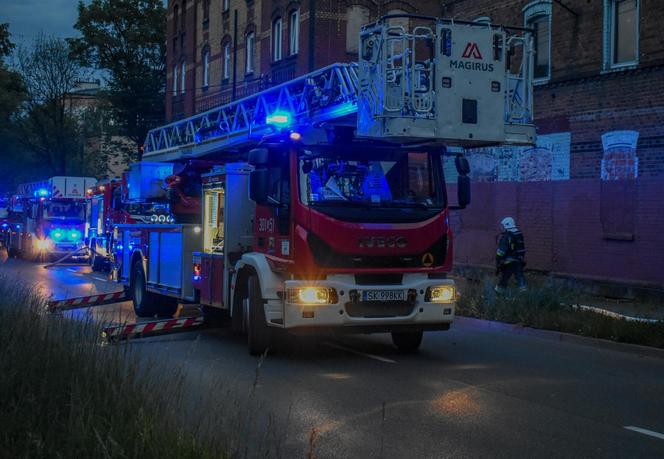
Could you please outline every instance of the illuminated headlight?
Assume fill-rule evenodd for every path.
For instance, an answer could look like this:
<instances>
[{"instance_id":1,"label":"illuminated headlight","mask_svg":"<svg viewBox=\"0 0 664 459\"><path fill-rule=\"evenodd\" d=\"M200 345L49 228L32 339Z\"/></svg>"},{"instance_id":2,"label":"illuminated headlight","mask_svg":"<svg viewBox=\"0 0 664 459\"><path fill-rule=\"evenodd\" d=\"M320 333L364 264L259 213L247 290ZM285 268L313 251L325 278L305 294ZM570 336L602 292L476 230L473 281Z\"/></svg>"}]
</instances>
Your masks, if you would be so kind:
<instances>
[{"instance_id":1,"label":"illuminated headlight","mask_svg":"<svg viewBox=\"0 0 664 459\"><path fill-rule=\"evenodd\" d=\"M158 218L159 223L165 223L166 221L166 216L164 215L159 215Z\"/></svg>"},{"instance_id":2,"label":"illuminated headlight","mask_svg":"<svg viewBox=\"0 0 664 459\"><path fill-rule=\"evenodd\" d=\"M440 285L442 286L429 287L425 297L425 301L436 303L452 303L455 298L455 287L452 285Z\"/></svg>"},{"instance_id":3,"label":"illuminated headlight","mask_svg":"<svg viewBox=\"0 0 664 459\"><path fill-rule=\"evenodd\" d=\"M150 218L150 222L155 223L159 222L158 221L158 216L156 215L151 215Z\"/></svg>"},{"instance_id":4,"label":"illuminated headlight","mask_svg":"<svg viewBox=\"0 0 664 459\"><path fill-rule=\"evenodd\" d=\"M77 240L81 237L81 233L79 231L75 230L72 230L69 235L72 240Z\"/></svg>"},{"instance_id":5,"label":"illuminated headlight","mask_svg":"<svg viewBox=\"0 0 664 459\"><path fill-rule=\"evenodd\" d=\"M36 243L37 249L41 251L49 250L52 248L53 244L51 240L47 239L38 239Z\"/></svg>"},{"instance_id":6,"label":"illuminated headlight","mask_svg":"<svg viewBox=\"0 0 664 459\"><path fill-rule=\"evenodd\" d=\"M338 302L337 294L334 289L325 287L300 287L298 288L293 288L287 289L287 302L292 304L315 305L334 304Z\"/></svg>"}]
</instances>

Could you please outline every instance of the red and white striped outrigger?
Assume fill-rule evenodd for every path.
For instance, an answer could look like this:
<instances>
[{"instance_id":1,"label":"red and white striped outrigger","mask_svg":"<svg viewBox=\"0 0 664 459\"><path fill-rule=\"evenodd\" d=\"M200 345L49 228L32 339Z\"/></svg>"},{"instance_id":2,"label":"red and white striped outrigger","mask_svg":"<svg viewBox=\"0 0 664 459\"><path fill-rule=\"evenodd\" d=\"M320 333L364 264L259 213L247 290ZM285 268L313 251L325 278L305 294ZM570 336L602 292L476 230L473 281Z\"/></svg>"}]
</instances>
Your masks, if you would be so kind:
<instances>
[{"instance_id":1,"label":"red and white striped outrigger","mask_svg":"<svg viewBox=\"0 0 664 459\"><path fill-rule=\"evenodd\" d=\"M184 332L200 328L205 325L205 320L202 315L197 317L187 317L159 320L114 326L104 327L102 335L107 341L118 341L133 338L137 338L174 333Z\"/></svg>"},{"instance_id":2,"label":"red and white striped outrigger","mask_svg":"<svg viewBox=\"0 0 664 459\"><path fill-rule=\"evenodd\" d=\"M124 291L94 295L60 300L52 300L47 303L47 308L49 312L56 312L102 305L121 302L129 299Z\"/></svg>"}]
</instances>

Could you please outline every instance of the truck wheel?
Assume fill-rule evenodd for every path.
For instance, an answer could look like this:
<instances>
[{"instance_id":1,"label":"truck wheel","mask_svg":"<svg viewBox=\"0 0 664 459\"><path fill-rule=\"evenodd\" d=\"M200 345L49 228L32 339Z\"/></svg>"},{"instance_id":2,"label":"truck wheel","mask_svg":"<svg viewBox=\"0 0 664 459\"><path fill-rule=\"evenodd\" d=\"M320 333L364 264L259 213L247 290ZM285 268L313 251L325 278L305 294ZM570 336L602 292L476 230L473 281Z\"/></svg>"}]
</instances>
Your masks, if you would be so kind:
<instances>
[{"instance_id":1,"label":"truck wheel","mask_svg":"<svg viewBox=\"0 0 664 459\"><path fill-rule=\"evenodd\" d=\"M257 276L254 274L248 277L248 311L246 321L248 348L250 355L261 355L270 347L270 328L267 326L260 286Z\"/></svg>"},{"instance_id":2,"label":"truck wheel","mask_svg":"<svg viewBox=\"0 0 664 459\"><path fill-rule=\"evenodd\" d=\"M146 278L142 262L139 258L134 264L132 268L131 277L130 290L135 313L139 317L151 317L157 314L156 296L146 290Z\"/></svg>"},{"instance_id":3,"label":"truck wheel","mask_svg":"<svg viewBox=\"0 0 664 459\"><path fill-rule=\"evenodd\" d=\"M423 336L423 331L416 331L414 332L392 332L391 334L393 343L400 351L407 352L413 352L417 351L421 344Z\"/></svg>"},{"instance_id":4,"label":"truck wheel","mask_svg":"<svg viewBox=\"0 0 664 459\"><path fill-rule=\"evenodd\" d=\"M103 271L105 263L104 257L97 255L96 248L96 242L91 243L91 248L89 258L92 271Z\"/></svg>"}]
</instances>

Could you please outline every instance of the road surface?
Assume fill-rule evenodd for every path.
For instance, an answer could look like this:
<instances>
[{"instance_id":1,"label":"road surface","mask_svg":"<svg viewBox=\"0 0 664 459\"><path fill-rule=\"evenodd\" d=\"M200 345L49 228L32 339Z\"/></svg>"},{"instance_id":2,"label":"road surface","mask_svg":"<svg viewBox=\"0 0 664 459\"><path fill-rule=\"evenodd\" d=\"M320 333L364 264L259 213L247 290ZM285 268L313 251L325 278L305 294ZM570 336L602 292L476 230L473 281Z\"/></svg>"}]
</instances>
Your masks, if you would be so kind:
<instances>
[{"instance_id":1,"label":"road surface","mask_svg":"<svg viewBox=\"0 0 664 459\"><path fill-rule=\"evenodd\" d=\"M181 368L187 379L188 392L201 411L215 404L197 399L201 393L211 396L227 414L246 403L261 406L260 413L272 413L273 423L267 430L280 439L281 457L304 457L312 450L315 457L384 458L501 457L664 457L664 359L487 328L480 321L458 320L450 331L426 334L421 351L414 355L399 354L386 335L286 340L279 351L262 361L248 355L243 339L222 328L137 340L130 345L142 355L156 360L166 368ZM0 274L14 276L57 298L118 290L116 285L84 266L49 268L9 259L0 266ZM130 303L67 313L73 317L109 321L135 321Z\"/></svg>"}]
</instances>

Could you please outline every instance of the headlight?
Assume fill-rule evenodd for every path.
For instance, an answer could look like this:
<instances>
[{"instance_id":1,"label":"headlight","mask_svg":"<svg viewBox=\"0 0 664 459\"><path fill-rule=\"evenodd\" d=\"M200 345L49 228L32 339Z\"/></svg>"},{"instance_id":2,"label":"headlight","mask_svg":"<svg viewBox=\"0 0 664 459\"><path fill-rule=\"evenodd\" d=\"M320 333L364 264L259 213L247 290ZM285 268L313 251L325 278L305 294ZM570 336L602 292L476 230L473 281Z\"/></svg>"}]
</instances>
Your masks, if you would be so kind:
<instances>
[{"instance_id":1,"label":"headlight","mask_svg":"<svg viewBox=\"0 0 664 459\"><path fill-rule=\"evenodd\" d=\"M300 287L298 288L291 288L287 290L287 302L292 304L313 305L334 304L338 302L336 291L334 289L325 287Z\"/></svg>"},{"instance_id":2,"label":"headlight","mask_svg":"<svg viewBox=\"0 0 664 459\"><path fill-rule=\"evenodd\" d=\"M166 216L164 215L159 215L158 218L159 223L163 223L166 222Z\"/></svg>"},{"instance_id":3,"label":"headlight","mask_svg":"<svg viewBox=\"0 0 664 459\"><path fill-rule=\"evenodd\" d=\"M81 233L79 231L75 230L74 230L70 232L70 237L72 240L76 240L80 238L81 237Z\"/></svg>"},{"instance_id":4,"label":"headlight","mask_svg":"<svg viewBox=\"0 0 664 459\"><path fill-rule=\"evenodd\" d=\"M425 301L436 303L452 303L455 298L455 287L452 285L440 285L442 286L429 287L425 297Z\"/></svg>"},{"instance_id":5,"label":"headlight","mask_svg":"<svg viewBox=\"0 0 664 459\"><path fill-rule=\"evenodd\" d=\"M158 221L158 216L154 214L150 216L150 222L155 223L159 222Z\"/></svg>"},{"instance_id":6,"label":"headlight","mask_svg":"<svg viewBox=\"0 0 664 459\"><path fill-rule=\"evenodd\" d=\"M37 248L42 251L46 250L50 250L52 247L52 241L48 239L38 239L36 243Z\"/></svg>"}]
</instances>

